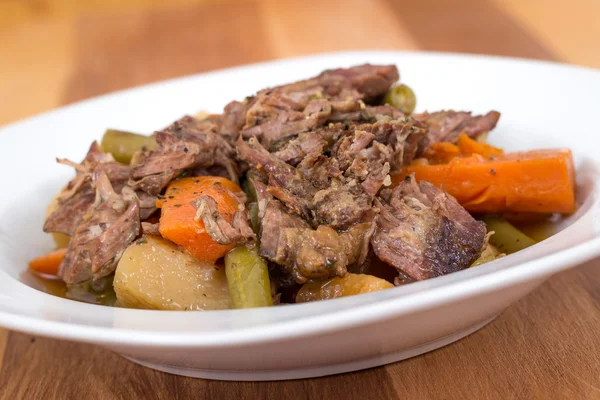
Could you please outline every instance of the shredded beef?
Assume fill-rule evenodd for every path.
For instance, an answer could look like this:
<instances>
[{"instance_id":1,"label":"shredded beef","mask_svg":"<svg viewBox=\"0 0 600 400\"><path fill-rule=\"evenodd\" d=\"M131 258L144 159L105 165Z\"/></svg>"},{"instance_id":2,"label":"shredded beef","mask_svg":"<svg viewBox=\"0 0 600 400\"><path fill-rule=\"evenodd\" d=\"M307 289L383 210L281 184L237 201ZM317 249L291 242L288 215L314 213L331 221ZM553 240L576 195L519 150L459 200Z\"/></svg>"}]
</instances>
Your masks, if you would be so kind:
<instances>
[{"instance_id":1,"label":"shredded beef","mask_svg":"<svg viewBox=\"0 0 600 400\"><path fill-rule=\"evenodd\" d=\"M248 212L243 202L239 202L238 209L234 214L231 222L227 221L219 211L217 207L218 205L215 199L210 196L201 196L195 200L193 205L197 210L195 219L203 221L206 231L215 242L224 245L245 243L256 240L256 236L251 227Z\"/></svg>"},{"instance_id":2,"label":"shredded beef","mask_svg":"<svg viewBox=\"0 0 600 400\"><path fill-rule=\"evenodd\" d=\"M96 192L94 203L86 212L83 223L78 226L69 244L65 257L60 265L59 276L68 284L78 283L92 279L98 279L113 272L124 250L133 242L140 232L140 217L138 200L131 190L123 190L128 193L120 195L115 192L106 173L96 169L93 174L93 182Z\"/></svg>"},{"instance_id":3,"label":"shredded beef","mask_svg":"<svg viewBox=\"0 0 600 400\"><path fill-rule=\"evenodd\" d=\"M314 130L327 122L374 119L376 115L384 114L398 117L402 114L389 107L367 107L366 104L382 96L399 77L396 66L382 66L364 65L356 67L326 71L314 78L260 91L253 97L247 99L243 102L232 102L224 110L221 127L223 132L230 137L240 132L247 138L255 136L266 146L283 138Z\"/></svg>"},{"instance_id":4,"label":"shredded beef","mask_svg":"<svg viewBox=\"0 0 600 400\"><path fill-rule=\"evenodd\" d=\"M196 168L207 168L215 166L224 167L232 181L237 182L239 173L234 157L235 151L226 138L217 133L219 126L213 119L200 120L187 116L177 121L163 131L156 132L155 135L158 146L157 150L145 152L139 159L132 172L131 186L144 191L152 195L158 195L172 179L181 174L184 170Z\"/></svg>"},{"instance_id":5,"label":"shredded beef","mask_svg":"<svg viewBox=\"0 0 600 400\"><path fill-rule=\"evenodd\" d=\"M106 174L111 184L117 192L121 191L129 179L130 167L116 162L111 155L103 152L98 143L94 142L80 165L67 160L57 160L63 164L73 166L76 170L76 175L62 190L58 198L58 207L46 220L44 226L44 232L59 232L72 236L83 221L83 217L93 203L96 196L92 183L92 173L95 169Z\"/></svg>"},{"instance_id":6,"label":"shredded beef","mask_svg":"<svg viewBox=\"0 0 600 400\"><path fill-rule=\"evenodd\" d=\"M472 116L471 112L457 111L449 111L441 111L432 113L414 114L413 117L417 120L424 123L428 128L428 143L431 144L439 142L456 142L461 132L467 133L471 138L490 131L496 126L501 114L495 111L491 111L482 116Z\"/></svg>"},{"instance_id":7,"label":"shredded beef","mask_svg":"<svg viewBox=\"0 0 600 400\"><path fill-rule=\"evenodd\" d=\"M355 224L346 231L340 233L328 226L320 225L314 230L299 217L292 215L285 211L280 202L276 200L268 200L264 206L264 213L261 220L261 238L260 251L261 255L282 266L299 283L305 283L308 279L323 278L335 276L344 276L349 265L362 262L367 255L369 238L373 231L371 221Z\"/></svg>"},{"instance_id":8,"label":"shredded beef","mask_svg":"<svg viewBox=\"0 0 600 400\"><path fill-rule=\"evenodd\" d=\"M454 200L428 182L421 182L417 184L413 176L399 184L393 191L386 190L376 202L376 206L380 209L380 213L376 218L376 229L371 241L374 251L379 258L415 280L421 280L454 272L468 267L479 255L485 241L486 231L484 224L476 220Z\"/></svg>"}]
</instances>

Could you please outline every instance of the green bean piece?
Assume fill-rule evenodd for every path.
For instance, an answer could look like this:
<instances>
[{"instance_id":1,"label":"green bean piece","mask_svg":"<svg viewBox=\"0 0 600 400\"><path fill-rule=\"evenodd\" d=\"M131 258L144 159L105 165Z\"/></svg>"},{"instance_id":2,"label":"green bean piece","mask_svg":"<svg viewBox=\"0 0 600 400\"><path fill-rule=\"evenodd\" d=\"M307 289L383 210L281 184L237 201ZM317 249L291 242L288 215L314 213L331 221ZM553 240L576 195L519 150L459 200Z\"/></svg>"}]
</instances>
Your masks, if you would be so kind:
<instances>
[{"instance_id":1,"label":"green bean piece","mask_svg":"<svg viewBox=\"0 0 600 400\"><path fill-rule=\"evenodd\" d=\"M535 244L537 242L525 234L503 218L495 217L485 217L483 220L487 227L488 231L494 231L495 233L490 238L490 243L497 247L501 252L511 254Z\"/></svg>"},{"instance_id":2,"label":"green bean piece","mask_svg":"<svg viewBox=\"0 0 600 400\"><path fill-rule=\"evenodd\" d=\"M101 146L104 151L112 154L117 161L122 163L129 164L134 154L140 150L145 146L147 149L151 150L155 149L157 145L154 137L141 135L129 132L110 129L107 129L102 139Z\"/></svg>"},{"instance_id":3,"label":"green bean piece","mask_svg":"<svg viewBox=\"0 0 600 400\"><path fill-rule=\"evenodd\" d=\"M390 89L385 96L384 102L396 108L405 114L409 115L413 112L416 106L416 96L412 89L406 85L402 84L390 88Z\"/></svg>"},{"instance_id":4,"label":"green bean piece","mask_svg":"<svg viewBox=\"0 0 600 400\"><path fill-rule=\"evenodd\" d=\"M225 256L226 275L233 309L234 308L245 308L273 306L267 263L258 253L258 245L251 248L241 245L239 245Z\"/></svg>"},{"instance_id":5,"label":"green bean piece","mask_svg":"<svg viewBox=\"0 0 600 400\"><path fill-rule=\"evenodd\" d=\"M257 193L255 188L252 182L255 181L259 181L260 177L257 175L256 171L251 170L246 173L246 176L242 183L242 188L248 198L248 202L257 202Z\"/></svg>"},{"instance_id":6,"label":"green bean piece","mask_svg":"<svg viewBox=\"0 0 600 400\"><path fill-rule=\"evenodd\" d=\"M247 207L250 218L251 225L253 230L257 235L259 234L260 224L260 220L258 214L258 205L256 202L252 202L247 204Z\"/></svg>"}]
</instances>

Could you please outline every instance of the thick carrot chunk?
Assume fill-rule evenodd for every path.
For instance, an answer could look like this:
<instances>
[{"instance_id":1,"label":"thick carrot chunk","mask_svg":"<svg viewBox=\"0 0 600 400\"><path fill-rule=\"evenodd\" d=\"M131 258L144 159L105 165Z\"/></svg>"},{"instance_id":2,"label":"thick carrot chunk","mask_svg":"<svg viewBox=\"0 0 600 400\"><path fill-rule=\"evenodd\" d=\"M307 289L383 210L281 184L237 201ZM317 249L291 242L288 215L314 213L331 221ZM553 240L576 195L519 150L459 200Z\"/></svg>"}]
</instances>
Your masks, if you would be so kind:
<instances>
[{"instance_id":1,"label":"thick carrot chunk","mask_svg":"<svg viewBox=\"0 0 600 400\"><path fill-rule=\"evenodd\" d=\"M62 248L39 257L32 260L29 264L29 268L37 272L45 274L53 275L57 275L59 266L65 256L66 252L66 248Z\"/></svg>"},{"instance_id":2,"label":"thick carrot chunk","mask_svg":"<svg viewBox=\"0 0 600 400\"><path fill-rule=\"evenodd\" d=\"M234 183L222 177L208 177L192 177L184 178L174 181L169 185L163 198L157 202L157 206L162 209L159 225L159 232L165 238L181 246L199 260L206 262L213 263L230 251L236 244L222 245L215 242L206 231L203 221L195 219L196 211L193 202L199 197L206 195L213 197L217 204L218 212L230 223L239 203L234 194L241 191L240 187Z\"/></svg>"},{"instance_id":3,"label":"thick carrot chunk","mask_svg":"<svg viewBox=\"0 0 600 400\"><path fill-rule=\"evenodd\" d=\"M428 181L455 197L468 211L478 213L526 212L541 213L572 213L575 209L575 171L570 150L536 150L528 152L506 154L487 159L477 153L469 157L455 158L447 164L429 165L411 165L406 167L399 173L393 176L392 180L395 184L414 173L417 180Z\"/></svg>"}]
</instances>

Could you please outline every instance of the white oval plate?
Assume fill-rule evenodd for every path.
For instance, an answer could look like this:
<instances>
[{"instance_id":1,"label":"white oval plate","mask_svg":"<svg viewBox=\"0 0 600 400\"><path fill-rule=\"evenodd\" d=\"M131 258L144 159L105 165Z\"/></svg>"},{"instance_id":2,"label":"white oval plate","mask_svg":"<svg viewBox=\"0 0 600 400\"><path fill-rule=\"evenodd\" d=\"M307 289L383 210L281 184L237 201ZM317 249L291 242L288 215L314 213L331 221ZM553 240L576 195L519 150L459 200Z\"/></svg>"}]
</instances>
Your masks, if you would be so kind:
<instances>
[{"instance_id":1,"label":"white oval plate","mask_svg":"<svg viewBox=\"0 0 600 400\"><path fill-rule=\"evenodd\" d=\"M149 85L85 101L5 127L0 132L0 149L4 195L0 200L0 320L3 327L45 336L105 346L143 365L178 374L216 379L243 380L274 380L321 376L366 368L405 359L445 345L471 333L554 274L600 255L597 148L597 114L600 103L600 72L592 70L550 63L479 56L400 52L348 52L285 60L224 70ZM80 303L44 294L21 283L19 277L30 259L51 249L51 239L41 231L45 206L73 172L55 163L55 156L81 160L92 140L100 138L107 126L149 133L186 114L204 110L218 113L230 99L240 99L262 88L311 76L327 68L365 63L398 64L402 80L416 91L419 110L464 109L480 113L495 109L503 113L499 125L491 136L491 142L510 150L561 147L572 147L578 170L578 195L581 205L577 213L563 222L561 233L518 253L473 269L376 293L316 303L247 310L196 312L168 312L112 308Z\"/></svg>"}]
</instances>

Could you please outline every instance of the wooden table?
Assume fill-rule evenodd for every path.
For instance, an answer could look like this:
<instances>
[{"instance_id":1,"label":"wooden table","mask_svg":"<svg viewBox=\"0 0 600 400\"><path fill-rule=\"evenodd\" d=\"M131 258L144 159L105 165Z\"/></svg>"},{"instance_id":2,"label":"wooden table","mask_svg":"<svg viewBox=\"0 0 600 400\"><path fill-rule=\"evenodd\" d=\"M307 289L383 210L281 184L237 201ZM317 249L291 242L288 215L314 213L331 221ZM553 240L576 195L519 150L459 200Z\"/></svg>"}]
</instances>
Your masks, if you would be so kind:
<instances>
[{"instance_id":1,"label":"wooden table","mask_svg":"<svg viewBox=\"0 0 600 400\"><path fill-rule=\"evenodd\" d=\"M0 125L83 98L162 79L245 63L318 52L349 49L411 49L485 53L564 61L600 68L600 26L597 22L600 4L593 0L423 0L419 1L365 0L256 0L238 1L134 0L130 1L6 0L0 3ZM600 398L600 261L596 260L578 269L555 276L535 292L513 306L487 327L459 342L422 356L384 367L320 379L285 382L241 383L210 381L173 376L137 366L102 348L30 336L0 329L0 395L1 399L220 398L355 398L359 399L416 398Z\"/></svg>"}]
</instances>

